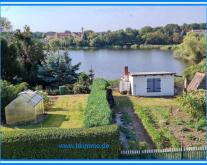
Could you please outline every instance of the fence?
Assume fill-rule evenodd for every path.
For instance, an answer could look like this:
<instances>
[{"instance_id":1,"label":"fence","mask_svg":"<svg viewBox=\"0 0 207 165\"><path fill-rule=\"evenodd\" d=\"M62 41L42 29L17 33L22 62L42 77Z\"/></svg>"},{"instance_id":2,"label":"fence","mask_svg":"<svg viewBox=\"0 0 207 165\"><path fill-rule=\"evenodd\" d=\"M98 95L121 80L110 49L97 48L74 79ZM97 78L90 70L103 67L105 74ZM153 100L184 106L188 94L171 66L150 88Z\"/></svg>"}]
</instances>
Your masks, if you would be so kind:
<instances>
[{"instance_id":1,"label":"fence","mask_svg":"<svg viewBox=\"0 0 207 165\"><path fill-rule=\"evenodd\" d=\"M178 148L160 149L156 149L138 150L125 150L121 151L120 159L151 159L170 160L206 160L206 146L203 147L186 147Z\"/></svg>"}]
</instances>

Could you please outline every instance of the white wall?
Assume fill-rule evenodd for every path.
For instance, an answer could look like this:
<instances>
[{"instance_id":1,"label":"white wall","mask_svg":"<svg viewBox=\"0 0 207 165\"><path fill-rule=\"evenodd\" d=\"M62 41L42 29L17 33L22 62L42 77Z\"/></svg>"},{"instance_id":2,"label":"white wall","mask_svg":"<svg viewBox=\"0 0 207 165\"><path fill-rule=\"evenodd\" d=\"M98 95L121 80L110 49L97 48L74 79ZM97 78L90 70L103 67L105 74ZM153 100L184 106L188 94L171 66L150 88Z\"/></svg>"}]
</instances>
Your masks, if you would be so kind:
<instances>
[{"instance_id":1,"label":"white wall","mask_svg":"<svg viewBox=\"0 0 207 165\"><path fill-rule=\"evenodd\" d=\"M174 96L174 75L158 75L154 76L148 75L150 76L146 75L148 76L129 76L129 80L131 84L131 89L132 95L137 96ZM160 78L161 80L161 92L147 92L147 79L149 78Z\"/></svg>"}]
</instances>

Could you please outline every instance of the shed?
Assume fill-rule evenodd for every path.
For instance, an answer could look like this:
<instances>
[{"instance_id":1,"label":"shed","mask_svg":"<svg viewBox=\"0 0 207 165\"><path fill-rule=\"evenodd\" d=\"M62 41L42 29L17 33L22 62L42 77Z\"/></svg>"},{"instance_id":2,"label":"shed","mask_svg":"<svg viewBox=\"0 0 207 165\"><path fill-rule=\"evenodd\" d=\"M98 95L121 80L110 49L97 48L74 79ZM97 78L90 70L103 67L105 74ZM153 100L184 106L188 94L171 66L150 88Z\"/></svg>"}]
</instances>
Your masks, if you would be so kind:
<instances>
[{"instance_id":1,"label":"shed","mask_svg":"<svg viewBox=\"0 0 207 165\"><path fill-rule=\"evenodd\" d=\"M36 121L40 115L44 114L44 104L43 97L38 94L37 92L31 90L27 90L18 94L18 97L8 104L5 108L6 123L10 125L26 122L32 121Z\"/></svg>"},{"instance_id":2,"label":"shed","mask_svg":"<svg viewBox=\"0 0 207 165\"><path fill-rule=\"evenodd\" d=\"M120 82L120 86L125 83L126 85L127 86L127 84L130 83L130 88L128 88L128 87L125 88L125 91L126 89L129 94L129 92L134 96L174 96L174 79L175 73L173 72L131 72L133 73L128 72L128 67L125 67L124 77ZM129 91L128 91L129 89L131 90Z\"/></svg>"},{"instance_id":3,"label":"shed","mask_svg":"<svg viewBox=\"0 0 207 165\"><path fill-rule=\"evenodd\" d=\"M187 87L187 90L188 92L199 89L206 89L206 75L205 73L201 73L197 72L194 76L193 78Z\"/></svg>"}]
</instances>

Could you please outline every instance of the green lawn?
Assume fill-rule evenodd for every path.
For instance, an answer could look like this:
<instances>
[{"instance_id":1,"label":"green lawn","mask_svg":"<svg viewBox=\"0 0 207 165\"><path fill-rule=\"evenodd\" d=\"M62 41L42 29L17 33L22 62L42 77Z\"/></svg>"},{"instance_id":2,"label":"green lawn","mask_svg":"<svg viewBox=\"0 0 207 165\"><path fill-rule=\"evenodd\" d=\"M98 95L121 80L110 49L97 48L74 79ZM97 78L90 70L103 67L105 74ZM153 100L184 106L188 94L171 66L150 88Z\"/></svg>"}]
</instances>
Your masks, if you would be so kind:
<instances>
[{"instance_id":1,"label":"green lawn","mask_svg":"<svg viewBox=\"0 0 207 165\"><path fill-rule=\"evenodd\" d=\"M83 116L86 109L88 95L72 95L70 96L61 96L56 100L54 102L52 105L52 106L48 112L47 110L48 117L42 123L34 125L21 126L15 127L5 127L7 126L2 127L2 131L19 129L23 129L40 128L52 127L67 128L79 128L83 127Z\"/></svg>"}]
</instances>

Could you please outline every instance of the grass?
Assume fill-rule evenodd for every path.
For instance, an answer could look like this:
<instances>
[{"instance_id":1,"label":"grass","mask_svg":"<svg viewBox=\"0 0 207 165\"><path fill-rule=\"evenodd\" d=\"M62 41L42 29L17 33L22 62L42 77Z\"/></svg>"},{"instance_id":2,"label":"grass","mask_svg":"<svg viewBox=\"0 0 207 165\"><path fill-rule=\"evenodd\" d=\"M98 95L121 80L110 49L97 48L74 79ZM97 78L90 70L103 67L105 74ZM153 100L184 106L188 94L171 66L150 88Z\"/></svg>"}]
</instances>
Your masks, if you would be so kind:
<instances>
[{"instance_id":1,"label":"grass","mask_svg":"<svg viewBox=\"0 0 207 165\"><path fill-rule=\"evenodd\" d=\"M23 129L42 128L52 127L67 128L82 128L83 126L83 116L86 109L88 95L72 95L70 96L61 96L56 100L54 102L52 106L48 112L47 110L48 117L43 122L39 124L23 126L13 127L2 127L2 131L5 131L19 129Z\"/></svg>"}]
</instances>

